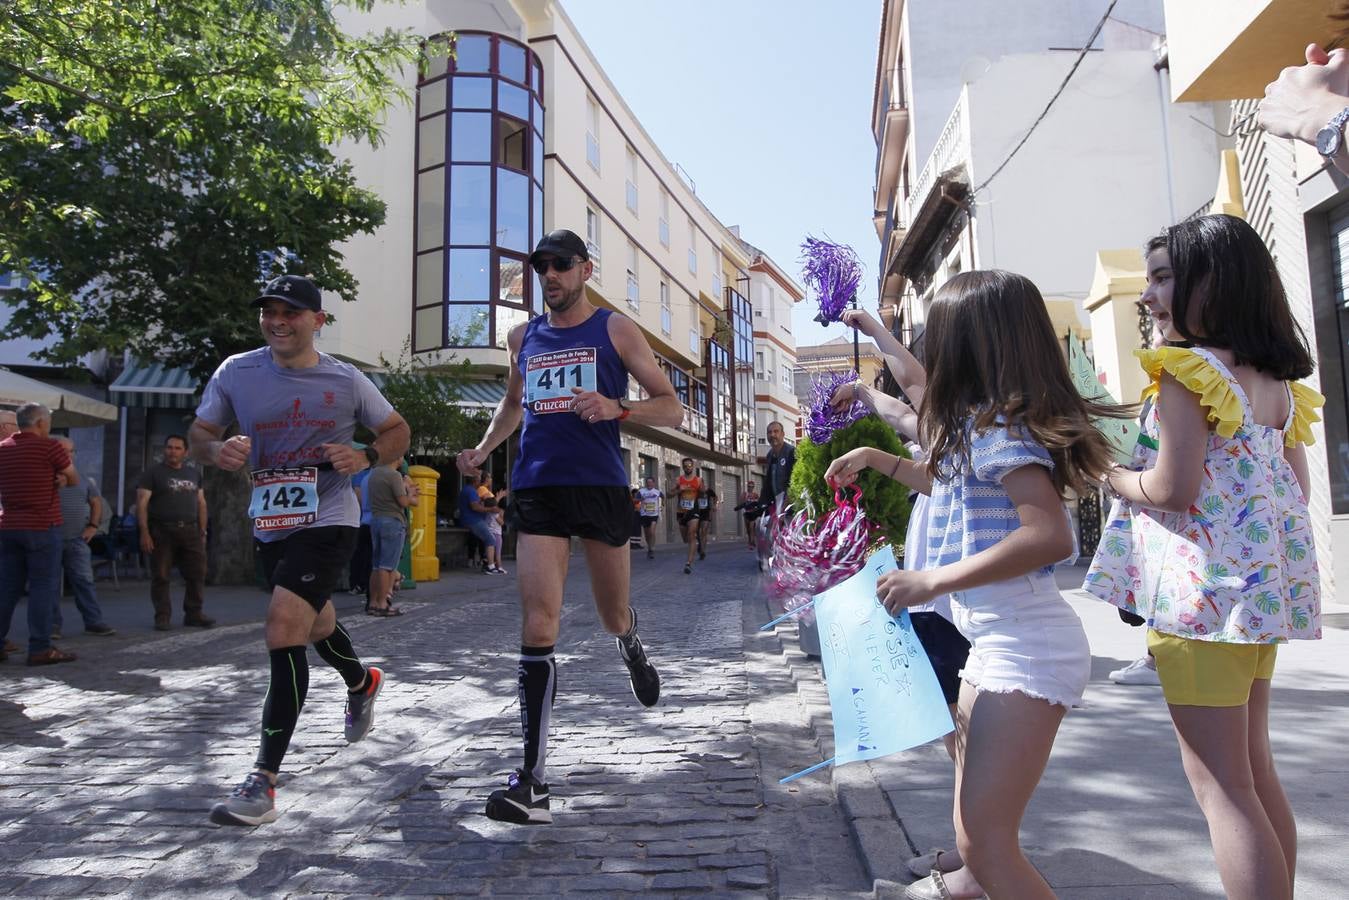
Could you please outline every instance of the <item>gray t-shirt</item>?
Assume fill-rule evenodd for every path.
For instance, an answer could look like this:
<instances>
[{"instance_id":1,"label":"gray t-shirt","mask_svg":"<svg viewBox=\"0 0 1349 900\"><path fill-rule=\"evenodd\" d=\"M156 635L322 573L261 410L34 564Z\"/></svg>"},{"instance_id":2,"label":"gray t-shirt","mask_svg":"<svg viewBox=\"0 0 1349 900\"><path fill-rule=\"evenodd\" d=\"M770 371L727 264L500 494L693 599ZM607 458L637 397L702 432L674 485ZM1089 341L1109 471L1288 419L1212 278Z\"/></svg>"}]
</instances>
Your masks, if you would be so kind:
<instances>
[{"instance_id":1,"label":"gray t-shirt","mask_svg":"<svg viewBox=\"0 0 1349 900\"><path fill-rule=\"evenodd\" d=\"M316 468L317 515L311 522L301 516L254 519L254 535L263 542L279 540L302 527L359 526L359 505L350 486L350 477L334 471L325 461L323 443L350 445L358 422L373 430L386 421L395 410L367 377L353 366L320 352L317 366L293 370L276 365L267 347L229 357L218 368L206 386L196 416L224 429L237 419L242 433L252 439L249 467L254 474L254 510L262 508L258 502L261 481L279 476L259 476L259 470L292 471ZM304 477L315 475L301 471L295 475L302 487ZM294 487L291 496L301 497L301 487Z\"/></svg>"},{"instance_id":2,"label":"gray t-shirt","mask_svg":"<svg viewBox=\"0 0 1349 900\"><path fill-rule=\"evenodd\" d=\"M92 510L90 504L92 498L101 497L97 484L91 479L81 473L79 484L62 487L59 493L59 499L63 521L63 538L67 540L80 538L84 528L91 520Z\"/></svg>"},{"instance_id":3,"label":"gray t-shirt","mask_svg":"<svg viewBox=\"0 0 1349 900\"><path fill-rule=\"evenodd\" d=\"M405 518L403 508L397 499L406 495L406 488L401 474L386 464L373 468L367 481L368 497L372 516L380 516L401 519Z\"/></svg>"},{"instance_id":4,"label":"gray t-shirt","mask_svg":"<svg viewBox=\"0 0 1349 900\"><path fill-rule=\"evenodd\" d=\"M201 472L192 463L185 463L177 470L161 462L156 464L142 473L137 488L151 491L147 512L150 522L198 522L198 493L201 487Z\"/></svg>"}]
</instances>

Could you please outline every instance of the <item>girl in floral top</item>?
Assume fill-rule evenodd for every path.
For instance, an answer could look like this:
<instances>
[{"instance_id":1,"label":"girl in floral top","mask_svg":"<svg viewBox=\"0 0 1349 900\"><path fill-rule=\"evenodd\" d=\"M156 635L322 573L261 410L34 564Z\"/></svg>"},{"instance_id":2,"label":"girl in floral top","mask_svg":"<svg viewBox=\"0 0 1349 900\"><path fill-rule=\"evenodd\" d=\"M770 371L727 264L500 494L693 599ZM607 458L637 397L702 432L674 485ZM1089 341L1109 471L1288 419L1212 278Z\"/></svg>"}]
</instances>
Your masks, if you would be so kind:
<instances>
[{"instance_id":1,"label":"girl in floral top","mask_svg":"<svg viewBox=\"0 0 1349 900\"><path fill-rule=\"evenodd\" d=\"M1150 376L1156 401L1146 420L1131 469L1115 468L1107 481L1118 497L1087 578L1086 590L1147 620L1149 644L1178 736L1185 770L1209 825L1220 875L1229 897L1291 898L1296 854L1296 826L1271 758L1267 727L1270 693L1277 643L1320 637L1319 581L1306 498L1308 477L1305 451L1322 397L1296 380L1312 374L1312 361L1304 336L1291 314L1271 256L1254 230L1241 219L1219 214L1176 225L1148 244L1145 305L1169 342L1191 344L1135 353Z\"/></svg>"},{"instance_id":2,"label":"girl in floral top","mask_svg":"<svg viewBox=\"0 0 1349 900\"><path fill-rule=\"evenodd\" d=\"M975 271L956 275L939 290L929 310L925 341L927 384L920 411L920 431L930 459L922 464L863 447L837 458L825 475L832 484L848 484L867 466L931 496L924 570L887 572L879 579L878 598L892 614L949 593L954 623L970 643L957 705L957 844L965 866L952 873L936 872L907 888L908 898L999 897L1048 898L1054 894L1020 849L1018 834L1021 817L1046 765L1059 725L1068 708L1079 702L1090 675L1090 649L1080 621L1054 585L1053 564L1073 553L1073 537L1061 497L1071 487L1081 490L1104 475L1112 454L1104 437L1090 423L1094 415L1131 417L1131 410L1089 403L1077 393L1039 291L1024 277L1001 271Z\"/></svg>"}]
</instances>

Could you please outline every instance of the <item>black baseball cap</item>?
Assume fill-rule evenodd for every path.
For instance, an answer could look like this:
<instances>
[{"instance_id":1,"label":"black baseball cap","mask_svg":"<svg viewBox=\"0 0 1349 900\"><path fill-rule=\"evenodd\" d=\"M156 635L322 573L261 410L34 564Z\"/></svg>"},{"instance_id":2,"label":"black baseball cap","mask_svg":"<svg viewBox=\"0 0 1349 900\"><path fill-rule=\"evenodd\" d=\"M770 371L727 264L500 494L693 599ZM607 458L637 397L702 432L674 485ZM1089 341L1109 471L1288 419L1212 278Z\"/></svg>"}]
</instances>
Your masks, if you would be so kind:
<instances>
[{"instance_id":1,"label":"black baseball cap","mask_svg":"<svg viewBox=\"0 0 1349 900\"><path fill-rule=\"evenodd\" d=\"M548 233L540 241L529 258L529 263L533 264L540 255L546 254L561 258L578 257L583 260L589 260L588 252L585 241L574 232L564 229L560 229Z\"/></svg>"},{"instance_id":2,"label":"black baseball cap","mask_svg":"<svg viewBox=\"0 0 1349 900\"><path fill-rule=\"evenodd\" d=\"M270 300L280 300L293 307L311 310L316 312L322 309L321 291L312 281L305 277L293 275L282 275L271 280L264 287L261 295L252 302L251 306L260 307Z\"/></svg>"}]
</instances>

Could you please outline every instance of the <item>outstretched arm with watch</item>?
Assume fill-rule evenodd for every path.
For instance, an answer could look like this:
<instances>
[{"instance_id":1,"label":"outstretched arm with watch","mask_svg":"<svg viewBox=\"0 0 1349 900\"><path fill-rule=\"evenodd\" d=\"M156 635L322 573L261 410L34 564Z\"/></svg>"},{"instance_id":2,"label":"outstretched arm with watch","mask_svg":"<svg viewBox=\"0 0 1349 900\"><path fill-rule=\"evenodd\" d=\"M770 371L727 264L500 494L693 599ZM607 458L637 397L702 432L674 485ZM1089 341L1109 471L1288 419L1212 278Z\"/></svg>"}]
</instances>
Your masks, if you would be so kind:
<instances>
[{"instance_id":1,"label":"outstretched arm with watch","mask_svg":"<svg viewBox=\"0 0 1349 900\"><path fill-rule=\"evenodd\" d=\"M1349 154L1346 150L1344 128L1349 119L1349 50L1339 49L1327 52L1317 44L1310 44L1305 51L1306 65L1285 68L1276 80L1268 85L1257 112L1257 124L1273 136L1292 138L1314 146L1323 157L1342 172L1349 174Z\"/></svg>"}]
</instances>

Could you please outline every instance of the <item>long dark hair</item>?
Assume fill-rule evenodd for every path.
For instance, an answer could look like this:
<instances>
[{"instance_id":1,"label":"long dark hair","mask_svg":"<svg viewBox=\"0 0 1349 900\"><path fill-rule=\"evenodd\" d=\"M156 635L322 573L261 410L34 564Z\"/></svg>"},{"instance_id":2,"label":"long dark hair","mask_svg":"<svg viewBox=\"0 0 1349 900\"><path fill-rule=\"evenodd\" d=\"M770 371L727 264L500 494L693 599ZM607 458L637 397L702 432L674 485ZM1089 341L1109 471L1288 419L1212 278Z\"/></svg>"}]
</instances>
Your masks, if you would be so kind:
<instances>
[{"instance_id":1,"label":"long dark hair","mask_svg":"<svg viewBox=\"0 0 1349 900\"><path fill-rule=\"evenodd\" d=\"M933 477L943 477L952 466L968 462L971 432L988 429L1000 421L1047 449L1054 463L1052 481L1061 497L1069 487L1082 492L1105 473L1114 458L1107 440L1091 423L1093 417L1133 418L1133 408L1084 400L1070 378L1064 353L1055 334L1041 294L1029 278L1009 272L990 270L960 273L941 286L930 308L925 336L927 385L920 413L920 428L930 453L928 465Z\"/></svg>"},{"instance_id":2,"label":"long dark hair","mask_svg":"<svg viewBox=\"0 0 1349 900\"><path fill-rule=\"evenodd\" d=\"M1174 225L1147 245L1150 253L1164 237L1174 277L1171 314L1176 331L1197 345L1231 350L1238 365L1249 365L1274 378L1287 381L1309 377L1314 367L1304 332L1293 316L1273 259L1257 232L1244 219L1221 214L1204 216ZM1198 305L1198 333L1192 333L1188 326L1191 305Z\"/></svg>"}]
</instances>

